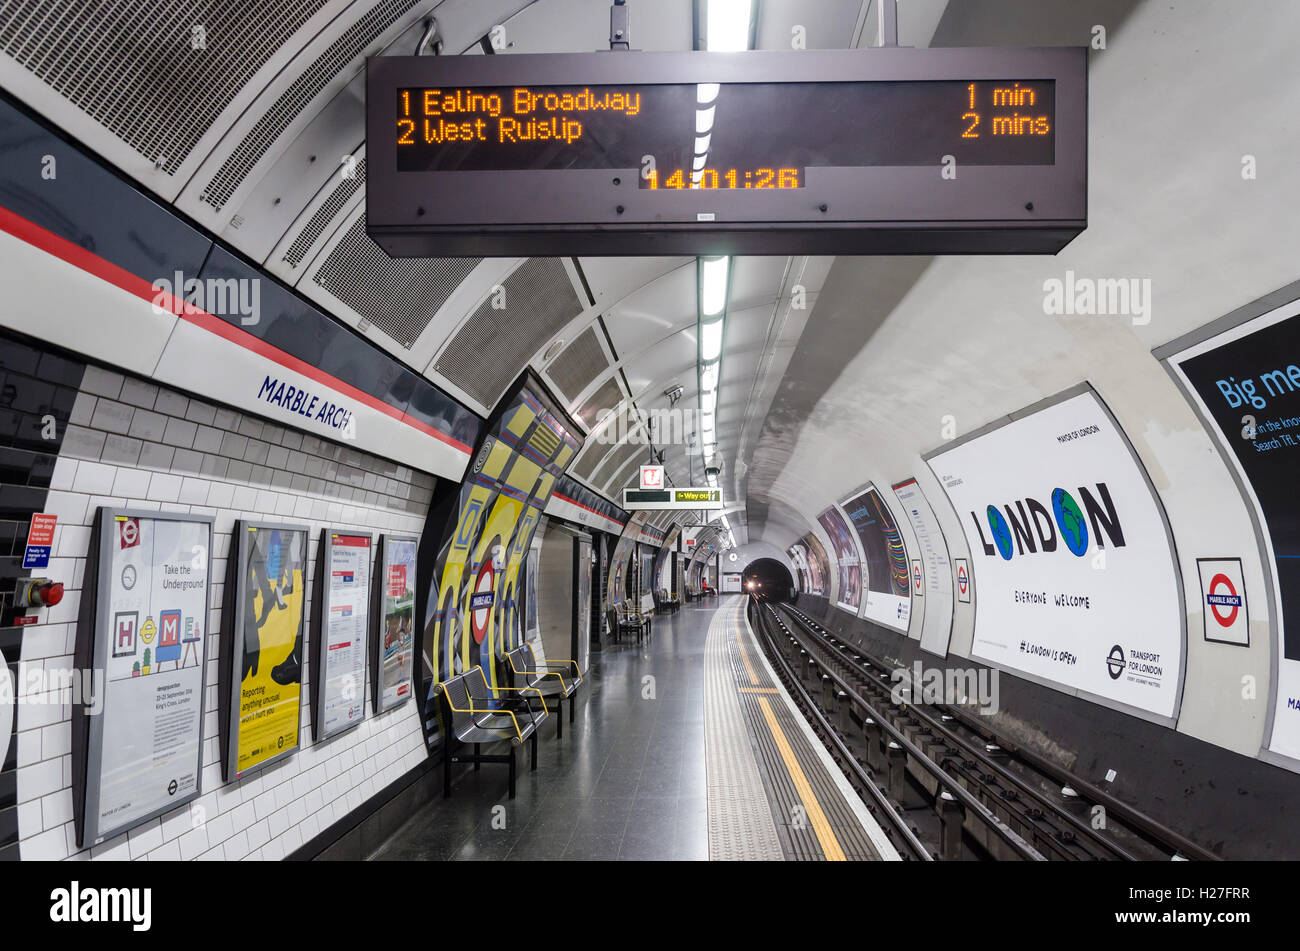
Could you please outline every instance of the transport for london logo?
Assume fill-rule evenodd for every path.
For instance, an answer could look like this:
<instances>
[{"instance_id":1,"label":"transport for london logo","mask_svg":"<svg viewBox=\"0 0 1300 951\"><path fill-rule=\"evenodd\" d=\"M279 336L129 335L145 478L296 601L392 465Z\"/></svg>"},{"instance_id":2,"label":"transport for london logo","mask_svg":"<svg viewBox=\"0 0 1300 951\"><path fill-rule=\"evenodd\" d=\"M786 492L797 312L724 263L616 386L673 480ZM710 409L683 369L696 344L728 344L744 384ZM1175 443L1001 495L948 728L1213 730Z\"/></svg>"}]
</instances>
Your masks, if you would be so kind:
<instances>
[{"instance_id":1,"label":"transport for london logo","mask_svg":"<svg viewBox=\"0 0 1300 951\"><path fill-rule=\"evenodd\" d=\"M1053 489L1047 502L1029 497L1001 505L988 504L982 521L975 511L970 512L985 555L991 557L997 555L1009 562L1016 554L1052 553L1062 547L1077 557L1084 557L1092 540L1099 547L1125 547L1123 527L1106 483L1096 483L1093 489L1078 487L1076 494L1059 487Z\"/></svg>"}]
</instances>

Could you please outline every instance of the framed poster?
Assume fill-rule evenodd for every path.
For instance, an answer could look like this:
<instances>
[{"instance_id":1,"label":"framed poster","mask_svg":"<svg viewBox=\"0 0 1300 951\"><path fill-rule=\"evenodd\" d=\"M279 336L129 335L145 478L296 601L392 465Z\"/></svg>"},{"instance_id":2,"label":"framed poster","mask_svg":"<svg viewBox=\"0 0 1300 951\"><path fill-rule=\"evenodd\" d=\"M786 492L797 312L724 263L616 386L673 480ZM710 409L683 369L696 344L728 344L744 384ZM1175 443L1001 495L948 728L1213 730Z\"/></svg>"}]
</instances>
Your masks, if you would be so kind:
<instances>
[{"instance_id":1,"label":"framed poster","mask_svg":"<svg viewBox=\"0 0 1300 951\"><path fill-rule=\"evenodd\" d=\"M196 798L201 793L202 737L206 680L205 635L209 617L210 573L213 519L206 517L102 507L96 516L86 577L93 583L78 631L76 670L90 674L74 693L79 715L74 715L74 797L79 846L89 847Z\"/></svg>"},{"instance_id":2,"label":"framed poster","mask_svg":"<svg viewBox=\"0 0 1300 951\"><path fill-rule=\"evenodd\" d=\"M314 599L311 630L315 647L311 694L313 734L318 742L346 731L360 724L365 716L365 683L367 671L372 539L369 534L349 533L323 529L317 556L317 595Z\"/></svg>"},{"instance_id":3,"label":"framed poster","mask_svg":"<svg viewBox=\"0 0 1300 951\"><path fill-rule=\"evenodd\" d=\"M308 527L303 526L236 521L227 566L222 649L221 734L225 777L228 783L293 754L299 747L302 667L304 658L306 579Z\"/></svg>"},{"instance_id":4,"label":"framed poster","mask_svg":"<svg viewBox=\"0 0 1300 951\"><path fill-rule=\"evenodd\" d=\"M372 603L377 628L371 640L370 657L372 706L377 715L406 703L413 695L412 669L415 647L414 616L417 537L380 535L376 556Z\"/></svg>"}]
</instances>

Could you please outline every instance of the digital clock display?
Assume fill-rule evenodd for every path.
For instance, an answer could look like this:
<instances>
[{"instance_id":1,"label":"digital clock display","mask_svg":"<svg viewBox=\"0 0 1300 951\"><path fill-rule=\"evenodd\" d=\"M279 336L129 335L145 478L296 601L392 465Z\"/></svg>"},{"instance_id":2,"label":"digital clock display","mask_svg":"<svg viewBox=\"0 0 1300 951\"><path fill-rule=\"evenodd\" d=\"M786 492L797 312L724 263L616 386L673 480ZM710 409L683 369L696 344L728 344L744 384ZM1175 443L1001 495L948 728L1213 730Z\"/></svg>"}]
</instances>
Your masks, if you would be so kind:
<instances>
[{"instance_id":1,"label":"digital clock display","mask_svg":"<svg viewBox=\"0 0 1300 951\"><path fill-rule=\"evenodd\" d=\"M398 172L595 170L636 171L639 188L652 191L731 190L778 191L805 188L809 169L841 167L957 165L1051 166L1055 158L1055 82L1051 80L987 80L454 87L398 87L394 133Z\"/></svg>"}]
</instances>

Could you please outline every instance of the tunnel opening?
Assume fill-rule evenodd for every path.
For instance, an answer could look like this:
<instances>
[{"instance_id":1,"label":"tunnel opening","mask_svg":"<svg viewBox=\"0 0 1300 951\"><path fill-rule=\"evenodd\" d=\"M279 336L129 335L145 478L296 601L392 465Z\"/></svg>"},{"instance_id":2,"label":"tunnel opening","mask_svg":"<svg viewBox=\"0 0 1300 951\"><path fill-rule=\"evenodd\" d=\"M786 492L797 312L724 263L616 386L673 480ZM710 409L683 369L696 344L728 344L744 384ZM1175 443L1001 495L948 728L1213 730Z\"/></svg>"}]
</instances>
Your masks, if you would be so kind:
<instances>
[{"instance_id":1,"label":"tunnel opening","mask_svg":"<svg viewBox=\"0 0 1300 951\"><path fill-rule=\"evenodd\" d=\"M787 602L792 599L794 592L794 581L787 567L773 558L760 558L748 564L742 572L742 585L745 593L755 595L764 600Z\"/></svg>"}]
</instances>

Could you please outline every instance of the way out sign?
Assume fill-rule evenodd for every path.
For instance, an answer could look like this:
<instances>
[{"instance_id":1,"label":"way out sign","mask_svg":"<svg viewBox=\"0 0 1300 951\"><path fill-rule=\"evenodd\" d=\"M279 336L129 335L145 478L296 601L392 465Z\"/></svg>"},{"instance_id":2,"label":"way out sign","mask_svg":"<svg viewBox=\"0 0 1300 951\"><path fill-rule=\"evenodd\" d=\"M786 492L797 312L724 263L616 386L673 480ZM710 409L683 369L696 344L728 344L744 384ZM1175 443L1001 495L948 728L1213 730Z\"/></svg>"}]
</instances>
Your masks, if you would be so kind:
<instances>
[{"instance_id":1,"label":"way out sign","mask_svg":"<svg viewBox=\"0 0 1300 951\"><path fill-rule=\"evenodd\" d=\"M1200 579L1205 640L1245 646L1249 646L1249 626L1245 587L1240 558L1197 559Z\"/></svg>"}]
</instances>

